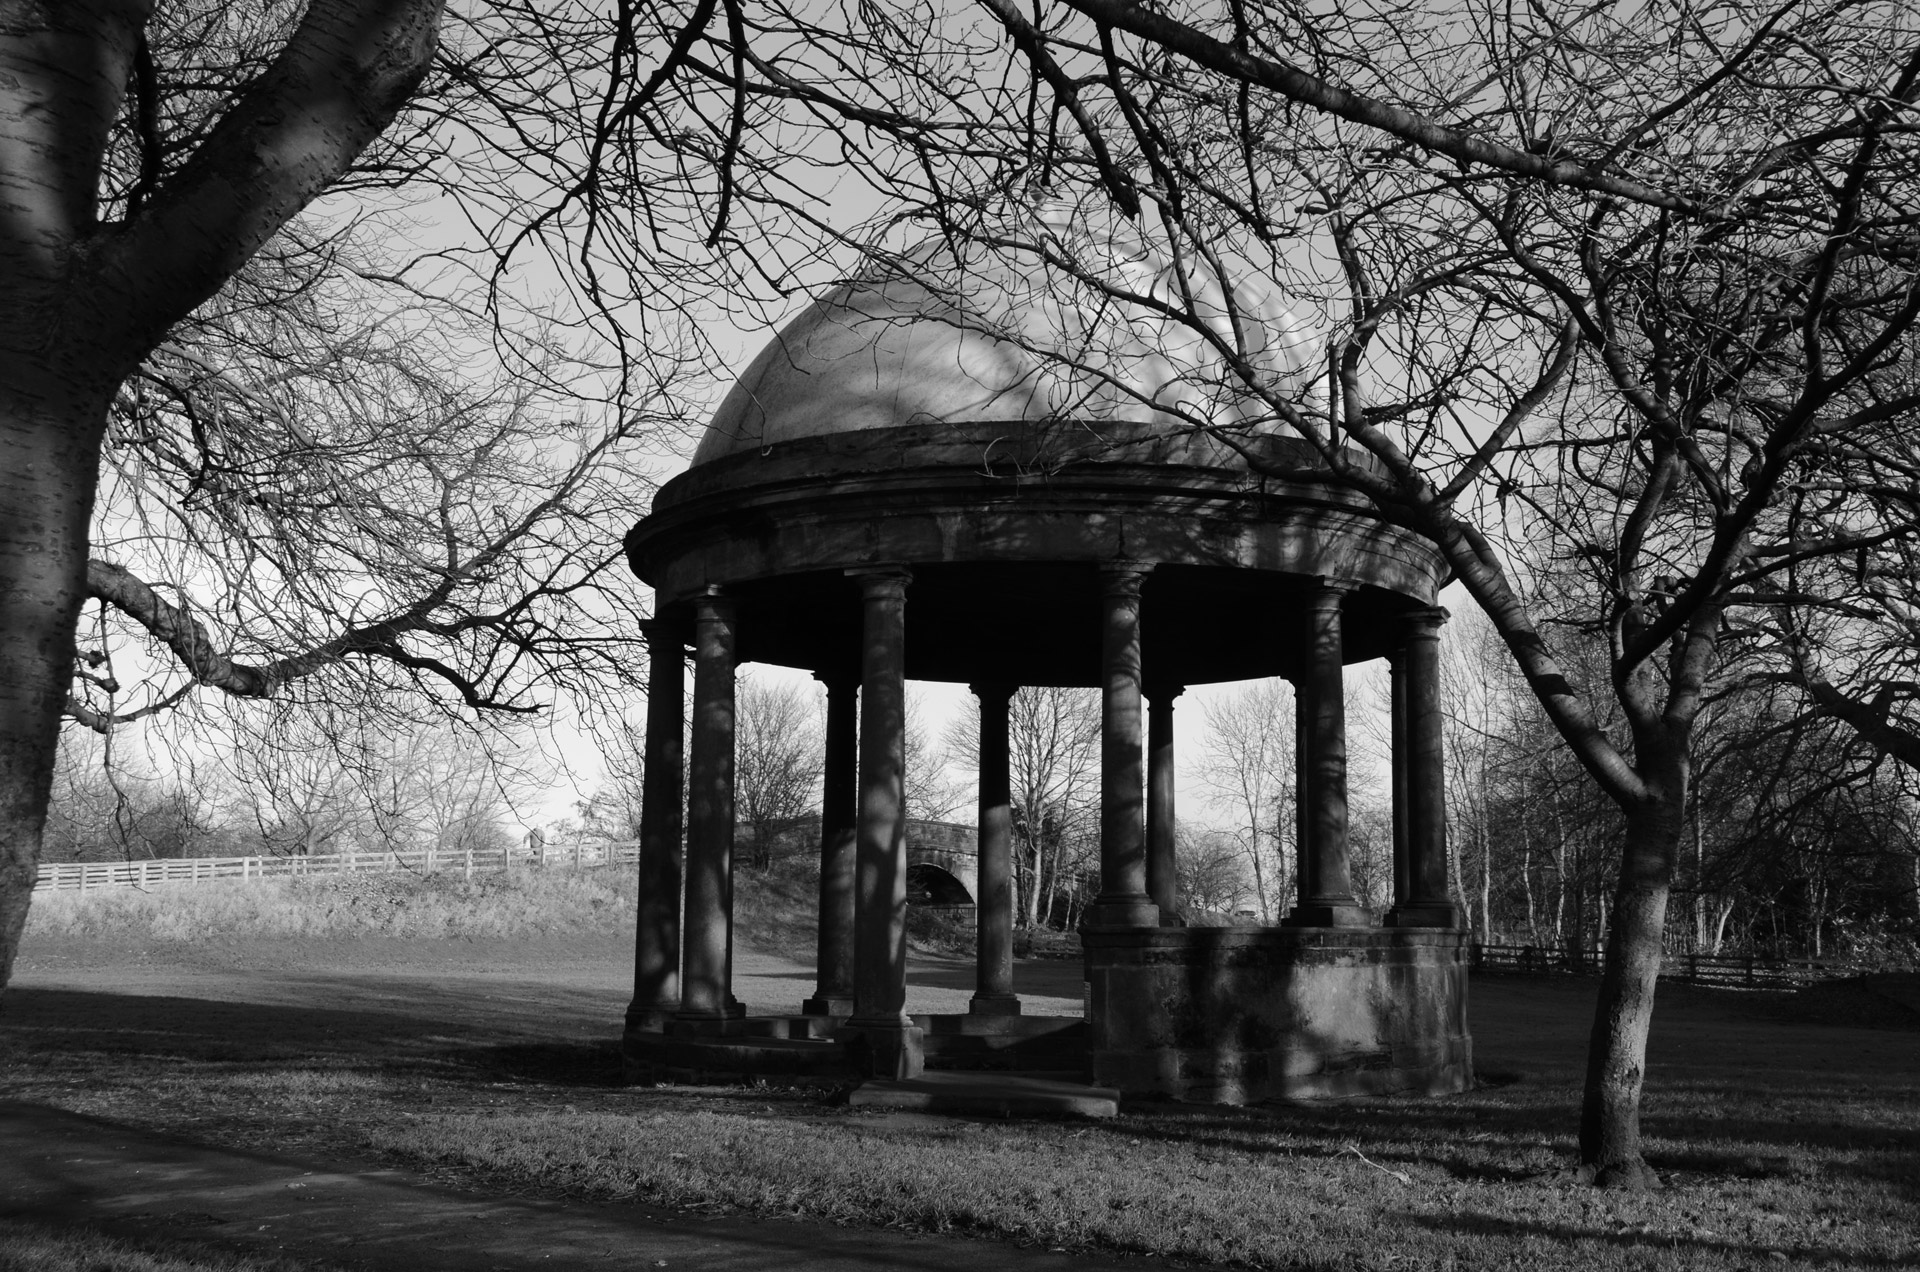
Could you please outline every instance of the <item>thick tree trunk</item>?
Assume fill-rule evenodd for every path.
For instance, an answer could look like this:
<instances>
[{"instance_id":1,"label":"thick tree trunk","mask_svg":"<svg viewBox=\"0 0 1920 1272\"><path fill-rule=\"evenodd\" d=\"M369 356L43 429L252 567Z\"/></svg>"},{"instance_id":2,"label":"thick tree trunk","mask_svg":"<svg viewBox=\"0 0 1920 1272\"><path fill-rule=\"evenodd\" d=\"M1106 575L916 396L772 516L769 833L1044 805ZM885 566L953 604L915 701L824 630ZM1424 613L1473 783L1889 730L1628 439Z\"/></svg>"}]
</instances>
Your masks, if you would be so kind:
<instances>
[{"instance_id":1,"label":"thick tree trunk","mask_svg":"<svg viewBox=\"0 0 1920 1272\"><path fill-rule=\"evenodd\" d=\"M315 0L275 60L255 78L187 160L123 223L101 224L97 209L99 177L111 127L119 114L149 0L78 0L52 5L0 2L0 989L9 980L37 874L60 719L73 674L74 631L85 596L88 533L105 421L113 391L169 328L213 293L290 218L331 185L391 119L429 67L437 38L441 0Z\"/></svg>"},{"instance_id":2,"label":"thick tree trunk","mask_svg":"<svg viewBox=\"0 0 1920 1272\"><path fill-rule=\"evenodd\" d=\"M1667 904L1684 824L1684 785L1661 792L1629 813L1618 886L1611 910L1604 967L1590 1042L1579 1142L1581 1176L1603 1186L1643 1189L1658 1184L1641 1155L1640 1106L1657 979L1662 959Z\"/></svg>"},{"instance_id":3,"label":"thick tree trunk","mask_svg":"<svg viewBox=\"0 0 1920 1272\"><path fill-rule=\"evenodd\" d=\"M9 982L39 865L60 721L73 671L74 633L84 600L88 536L109 388L83 387L45 362L13 355L0 357L0 531L0 990Z\"/></svg>"}]
</instances>

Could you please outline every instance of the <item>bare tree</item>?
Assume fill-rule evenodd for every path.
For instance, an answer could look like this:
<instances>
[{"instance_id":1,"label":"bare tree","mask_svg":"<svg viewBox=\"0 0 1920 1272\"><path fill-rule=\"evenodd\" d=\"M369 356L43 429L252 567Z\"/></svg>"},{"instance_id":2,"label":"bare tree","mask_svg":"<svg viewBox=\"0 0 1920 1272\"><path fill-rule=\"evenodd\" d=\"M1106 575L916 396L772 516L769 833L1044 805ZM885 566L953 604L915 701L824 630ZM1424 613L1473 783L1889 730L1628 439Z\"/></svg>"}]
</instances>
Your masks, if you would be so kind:
<instances>
[{"instance_id":1,"label":"bare tree","mask_svg":"<svg viewBox=\"0 0 1920 1272\"><path fill-rule=\"evenodd\" d=\"M1092 690L1031 686L1018 689L1009 703L1009 761L1014 835L1017 912L1028 929L1050 925L1062 894L1072 894L1082 868L1097 850L1098 765L1100 728L1097 697ZM978 720L955 720L944 739L945 751L962 768L978 770Z\"/></svg>"},{"instance_id":2,"label":"bare tree","mask_svg":"<svg viewBox=\"0 0 1920 1272\"><path fill-rule=\"evenodd\" d=\"M1165 322L1198 345L1184 398L1108 371L1104 390L1239 450L1255 470L1278 479L1311 473L1365 494L1385 517L1430 539L1494 626L1556 730L1624 822L1579 1138L1583 1172L1601 1183L1645 1185L1638 1113L1668 899L1686 823L1693 729L1718 662L1726 617L1804 558L1849 550L1873 532L1850 526L1813 544L1793 539L1788 510L1797 481L1831 459L1835 439L1877 438L1920 403L1904 367L1920 304L1909 270L1915 185L1915 14L1893 2L1844 9L1724 5L1712 15L1572 4L1486 10L1468 23L1452 7L1348 6L1327 18L1237 10L1219 32L1102 0L1073 0L1090 29L998 10L1012 37L1054 54L1059 75L1035 75L1035 134L1064 117L1108 138L1112 164L1082 152L1118 204L1154 211L1128 229L1070 236L955 216L957 227L1143 320ZM1282 285L1335 314L1321 395L1274 357L1271 296ZM1029 329L1014 337L1095 377L1109 351L1083 339L1071 350ZM1315 446L1314 464L1271 459L1257 441L1278 427ZM1545 556L1567 579L1554 595L1529 596L1529 564ZM1315 74L1285 62L1281 49L1313 57ZM1226 419L1209 407L1230 393L1239 408ZM1579 683L1585 648L1602 679ZM1083 60L1105 67L1101 78L1068 72Z\"/></svg>"},{"instance_id":3,"label":"bare tree","mask_svg":"<svg viewBox=\"0 0 1920 1272\"><path fill-rule=\"evenodd\" d=\"M1275 922L1286 909L1291 892L1297 828L1297 803L1294 694L1288 682L1272 677L1234 695L1209 701L1203 709L1205 729L1200 780L1209 794L1209 804L1231 820L1227 831L1238 845L1253 883L1255 899L1263 922Z\"/></svg>"},{"instance_id":4,"label":"bare tree","mask_svg":"<svg viewBox=\"0 0 1920 1272\"><path fill-rule=\"evenodd\" d=\"M1184 912L1191 921L1206 915L1233 915L1247 894L1249 869L1243 843L1231 833L1211 828L1195 828L1182 821L1176 828L1176 885Z\"/></svg>"},{"instance_id":5,"label":"bare tree","mask_svg":"<svg viewBox=\"0 0 1920 1272\"><path fill-rule=\"evenodd\" d=\"M79 678L67 712L100 732L174 706L203 686L254 700L297 692L369 709L439 699L455 708L529 712L539 705L530 688L624 686L637 615L629 587L602 585L620 564L618 526L639 512L652 483L636 464L635 439L664 425L658 413L639 403L608 425L592 421L593 406L558 383L570 370L556 353L530 374L477 359L489 329L454 306L394 301L339 277L349 246L338 237L266 267L255 261L156 350L114 401L86 589L112 620L89 625L88 672ZM133 659L112 654L130 641L150 651L145 678L126 673Z\"/></svg>"},{"instance_id":6,"label":"bare tree","mask_svg":"<svg viewBox=\"0 0 1920 1272\"><path fill-rule=\"evenodd\" d=\"M751 676L741 677L736 694L736 739L735 790L739 815L749 834L749 863L763 868L771 864L776 838L803 822L808 813L817 809L823 757L823 727L819 697L809 686L797 683L767 684Z\"/></svg>"}]
</instances>

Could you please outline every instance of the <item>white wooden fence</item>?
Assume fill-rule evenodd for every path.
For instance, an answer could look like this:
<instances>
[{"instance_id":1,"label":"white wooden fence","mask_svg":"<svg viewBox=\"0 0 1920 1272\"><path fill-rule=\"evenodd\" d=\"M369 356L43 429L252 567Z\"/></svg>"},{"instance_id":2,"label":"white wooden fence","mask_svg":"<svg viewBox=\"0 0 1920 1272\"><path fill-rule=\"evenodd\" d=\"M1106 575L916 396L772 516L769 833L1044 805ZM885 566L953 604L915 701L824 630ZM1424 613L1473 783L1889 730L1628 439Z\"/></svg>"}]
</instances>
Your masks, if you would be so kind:
<instances>
[{"instance_id":1,"label":"white wooden fence","mask_svg":"<svg viewBox=\"0 0 1920 1272\"><path fill-rule=\"evenodd\" d=\"M569 864L577 868L637 861L638 841L602 842L556 847L542 844L536 852L520 846L494 850L425 849L348 852L285 857L273 856L159 859L74 863L42 863L35 889L83 890L119 886L147 887L163 884L300 875L409 872L425 875L457 869L470 879L474 873Z\"/></svg>"}]
</instances>

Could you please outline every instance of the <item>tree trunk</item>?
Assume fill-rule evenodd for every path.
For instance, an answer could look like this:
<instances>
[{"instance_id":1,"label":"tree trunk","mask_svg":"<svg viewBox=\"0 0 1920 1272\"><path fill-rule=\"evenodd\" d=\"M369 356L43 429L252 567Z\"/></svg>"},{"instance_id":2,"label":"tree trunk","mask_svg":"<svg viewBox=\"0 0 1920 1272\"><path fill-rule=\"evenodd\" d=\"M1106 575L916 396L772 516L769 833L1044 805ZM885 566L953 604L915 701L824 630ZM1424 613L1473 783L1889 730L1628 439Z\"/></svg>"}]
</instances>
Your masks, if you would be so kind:
<instances>
[{"instance_id":1,"label":"tree trunk","mask_svg":"<svg viewBox=\"0 0 1920 1272\"><path fill-rule=\"evenodd\" d=\"M1529 944L1537 946L1540 940L1538 919L1531 875L1531 843L1529 819L1523 816L1520 820L1521 848L1521 861L1520 880L1522 885Z\"/></svg>"},{"instance_id":2,"label":"tree trunk","mask_svg":"<svg viewBox=\"0 0 1920 1272\"><path fill-rule=\"evenodd\" d=\"M1253 874L1257 902L1263 922L1271 922L1274 915L1269 903L1269 897L1259 851L1259 840L1256 832L1250 843L1249 856Z\"/></svg>"},{"instance_id":3,"label":"tree trunk","mask_svg":"<svg viewBox=\"0 0 1920 1272\"><path fill-rule=\"evenodd\" d=\"M1493 940L1491 921L1491 843L1483 815L1477 836L1481 855L1479 888L1480 938L1482 944L1491 944Z\"/></svg>"},{"instance_id":4,"label":"tree trunk","mask_svg":"<svg viewBox=\"0 0 1920 1272\"><path fill-rule=\"evenodd\" d=\"M37 875L61 718L73 669L76 627L84 601L88 532L110 388L79 383L70 369L83 359L60 359L63 373L50 362L9 353L0 364L0 526L0 990L9 981Z\"/></svg>"},{"instance_id":5,"label":"tree trunk","mask_svg":"<svg viewBox=\"0 0 1920 1272\"><path fill-rule=\"evenodd\" d=\"M1684 826L1684 787L1654 793L1643 806L1629 811L1618 886L1611 909L1605 961L1590 1044L1580 1132L1580 1169L1583 1179L1605 1186L1641 1189L1658 1184L1642 1158L1639 1119L1647 1043L1662 955L1667 903Z\"/></svg>"},{"instance_id":6,"label":"tree trunk","mask_svg":"<svg viewBox=\"0 0 1920 1272\"><path fill-rule=\"evenodd\" d=\"M277 58L249 84L188 160L124 222L104 226L98 219L99 174L151 3L10 5L0 26L0 182L7 190L0 222L0 989L9 980L39 864L59 723L73 674L74 631L85 596L88 534L105 422L113 391L172 325L211 295L288 220L336 180L413 92L436 50L441 0L333 0L311 3Z\"/></svg>"}]
</instances>

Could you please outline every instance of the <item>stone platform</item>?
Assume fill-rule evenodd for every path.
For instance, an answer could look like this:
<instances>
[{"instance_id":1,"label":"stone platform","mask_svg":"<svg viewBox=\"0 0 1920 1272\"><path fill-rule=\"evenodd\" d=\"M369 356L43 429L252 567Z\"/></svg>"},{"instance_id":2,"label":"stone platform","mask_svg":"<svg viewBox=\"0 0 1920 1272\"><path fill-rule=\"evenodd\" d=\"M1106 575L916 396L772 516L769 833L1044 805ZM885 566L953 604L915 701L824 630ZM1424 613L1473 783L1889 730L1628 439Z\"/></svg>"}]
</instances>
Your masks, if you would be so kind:
<instances>
[{"instance_id":1,"label":"stone platform","mask_svg":"<svg viewBox=\"0 0 1920 1272\"><path fill-rule=\"evenodd\" d=\"M1205 928L1089 928L1082 930L1091 1007L1090 1068L1092 1081L1130 1096L1233 1105L1272 1100L1306 1100L1377 1094L1445 1094L1465 1090L1472 1081L1471 1042L1466 1022L1468 936L1453 929Z\"/></svg>"},{"instance_id":2,"label":"stone platform","mask_svg":"<svg viewBox=\"0 0 1920 1272\"><path fill-rule=\"evenodd\" d=\"M1066 1116L1103 1118L1117 1115L1121 1093L1111 1089L1033 1075L1000 1073L934 1072L913 1079L868 1081L851 1091L848 1102L851 1107L923 1112L948 1115L986 1117Z\"/></svg>"}]
</instances>

